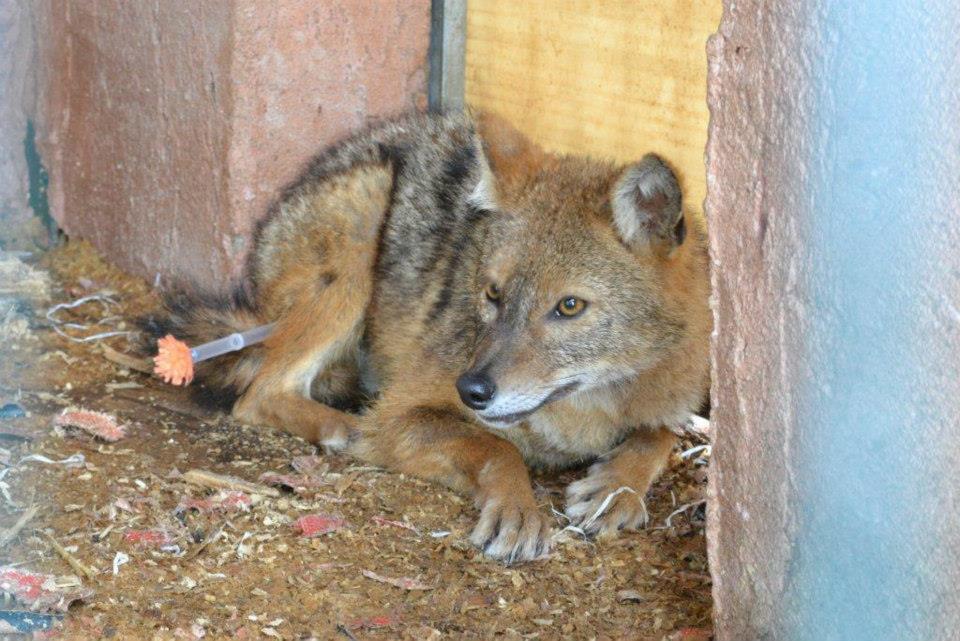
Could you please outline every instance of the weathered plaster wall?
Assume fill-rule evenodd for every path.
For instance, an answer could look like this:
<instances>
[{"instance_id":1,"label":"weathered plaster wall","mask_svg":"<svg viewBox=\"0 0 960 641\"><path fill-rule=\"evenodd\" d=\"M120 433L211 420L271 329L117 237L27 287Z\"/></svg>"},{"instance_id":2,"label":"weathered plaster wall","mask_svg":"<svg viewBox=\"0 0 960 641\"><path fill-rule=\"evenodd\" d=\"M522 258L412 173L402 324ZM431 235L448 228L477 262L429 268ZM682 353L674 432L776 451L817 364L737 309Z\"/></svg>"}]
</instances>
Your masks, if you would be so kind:
<instances>
[{"instance_id":1,"label":"weathered plaster wall","mask_svg":"<svg viewBox=\"0 0 960 641\"><path fill-rule=\"evenodd\" d=\"M221 237L234 231L228 207L229 169L225 161L230 144L232 103L231 79L233 2L222 0L192 4L70 0L51 0L40 8L44 98L41 148L51 176L50 199L55 217L68 235L90 239L112 262L149 277L156 272L196 276L200 281L230 271L230 257L219 250Z\"/></svg>"},{"instance_id":2,"label":"weathered plaster wall","mask_svg":"<svg viewBox=\"0 0 960 641\"><path fill-rule=\"evenodd\" d=\"M891 0L869 3L728 1L718 34L709 42L711 127L708 148L708 211L714 266L713 422L715 430L708 537L714 583L718 640L780 639L826 641L953 639L960 628L958 533L960 498L960 310L960 70L960 9L948 0L919 3Z\"/></svg>"},{"instance_id":3,"label":"weathered plaster wall","mask_svg":"<svg viewBox=\"0 0 960 641\"><path fill-rule=\"evenodd\" d=\"M238 4L235 26L232 80L234 97L233 132L228 161L231 173L230 206L239 236L223 249L229 253L247 238L253 221L261 216L281 186L294 178L304 161L326 144L365 124L370 119L426 106L430 8L430 0L379 0L370 3L353 0L297 0L265 3L252 0Z\"/></svg>"},{"instance_id":4,"label":"weathered plaster wall","mask_svg":"<svg viewBox=\"0 0 960 641\"><path fill-rule=\"evenodd\" d=\"M425 104L429 0L359 3L346 0L283 0L267 3L250 0L212 0L200 3L143 3L118 0L47 2L40 8L44 62L42 147L51 175L51 205L55 217L69 235L91 239L113 262L150 278L156 273L219 287L241 270L254 220L262 216L275 194L319 148L369 119Z\"/></svg>"},{"instance_id":5,"label":"weathered plaster wall","mask_svg":"<svg viewBox=\"0 0 960 641\"><path fill-rule=\"evenodd\" d=\"M0 247L31 249L46 240L42 222L31 207L29 152L33 144L28 135L29 125L36 108L36 91L35 74L37 49L34 37L34 6L29 0L0 0ZM43 207L43 198L40 175L35 177L35 204L41 215L48 214Z\"/></svg>"}]
</instances>

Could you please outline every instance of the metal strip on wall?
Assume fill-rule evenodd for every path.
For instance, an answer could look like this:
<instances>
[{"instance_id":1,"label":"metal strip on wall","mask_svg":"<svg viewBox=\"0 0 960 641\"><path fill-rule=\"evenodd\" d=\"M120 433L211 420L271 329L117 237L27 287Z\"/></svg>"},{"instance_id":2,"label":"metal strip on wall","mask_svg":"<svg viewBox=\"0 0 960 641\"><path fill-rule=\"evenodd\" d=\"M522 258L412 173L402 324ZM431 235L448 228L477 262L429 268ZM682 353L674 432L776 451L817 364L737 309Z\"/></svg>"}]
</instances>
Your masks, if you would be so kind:
<instances>
[{"instance_id":1,"label":"metal strip on wall","mask_svg":"<svg viewBox=\"0 0 960 641\"><path fill-rule=\"evenodd\" d=\"M458 110L464 108L466 24L467 0L431 0L431 25L429 58L428 106L431 111L450 110Z\"/></svg>"}]
</instances>

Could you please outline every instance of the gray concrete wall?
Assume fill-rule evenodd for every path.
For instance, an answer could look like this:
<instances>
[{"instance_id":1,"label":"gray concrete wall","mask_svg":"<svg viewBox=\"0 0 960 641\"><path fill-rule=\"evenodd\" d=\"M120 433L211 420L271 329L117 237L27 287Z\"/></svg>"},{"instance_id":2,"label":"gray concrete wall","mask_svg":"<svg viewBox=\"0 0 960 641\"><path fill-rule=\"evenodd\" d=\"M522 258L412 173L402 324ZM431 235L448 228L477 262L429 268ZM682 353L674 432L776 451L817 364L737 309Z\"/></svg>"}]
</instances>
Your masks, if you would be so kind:
<instances>
[{"instance_id":1,"label":"gray concrete wall","mask_svg":"<svg viewBox=\"0 0 960 641\"><path fill-rule=\"evenodd\" d=\"M708 149L708 213L714 265L713 425L715 429L708 530L718 641L769 639L859 641L956 639L960 629L960 555L960 448L960 193L960 7L950 0L850 3L823 1L779 2L727 1L720 29L709 45L711 122Z\"/></svg>"}]
</instances>

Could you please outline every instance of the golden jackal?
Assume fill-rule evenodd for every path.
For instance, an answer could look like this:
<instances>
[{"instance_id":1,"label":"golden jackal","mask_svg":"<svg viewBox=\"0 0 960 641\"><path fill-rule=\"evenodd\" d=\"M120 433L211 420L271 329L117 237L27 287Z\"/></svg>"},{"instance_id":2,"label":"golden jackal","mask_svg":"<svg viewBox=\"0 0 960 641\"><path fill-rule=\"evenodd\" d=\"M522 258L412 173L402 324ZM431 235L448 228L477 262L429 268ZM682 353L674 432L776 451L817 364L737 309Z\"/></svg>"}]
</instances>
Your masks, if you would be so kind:
<instances>
[{"instance_id":1,"label":"golden jackal","mask_svg":"<svg viewBox=\"0 0 960 641\"><path fill-rule=\"evenodd\" d=\"M585 477L568 488L566 514L596 535L641 526L646 516L642 497L661 469L676 439L671 431L701 405L708 383L708 258L698 219L684 216L676 176L652 154L628 167L547 153L495 118L451 114L409 116L367 130L321 152L283 194L259 229L247 295L228 298L171 296L170 314L153 329L198 342L273 321L277 327L266 342L198 369L207 393L229 401L238 420L284 429L317 443L346 449L368 461L446 484L473 497L481 515L470 539L489 555L510 562L534 558L549 548L549 519L537 507L526 467L560 467L594 461ZM620 492L599 519L589 520L607 496L625 485L636 492ZM361 414L342 411L360 403Z\"/></svg>"}]
</instances>

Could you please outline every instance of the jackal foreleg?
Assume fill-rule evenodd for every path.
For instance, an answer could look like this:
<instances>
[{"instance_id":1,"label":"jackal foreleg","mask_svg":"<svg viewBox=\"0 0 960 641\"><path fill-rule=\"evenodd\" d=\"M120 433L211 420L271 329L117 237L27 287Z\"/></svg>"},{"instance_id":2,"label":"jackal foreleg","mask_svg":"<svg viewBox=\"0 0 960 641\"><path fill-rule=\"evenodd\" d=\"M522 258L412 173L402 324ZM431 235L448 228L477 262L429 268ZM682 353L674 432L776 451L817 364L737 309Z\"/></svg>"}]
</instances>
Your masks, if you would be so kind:
<instances>
[{"instance_id":1,"label":"jackal foreleg","mask_svg":"<svg viewBox=\"0 0 960 641\"><path fill-rule=\"evenodd\" d=\"M527 469L518 450L510 443L470 423L452 411L421 406L402 409L391 407L385 412L383 406L363 419L360 438L354 450L360 457L373 463L444 484L473 498L481 517L469 538L488 555L510 563L533 559L547 552L550 546L550 524L536 503Z\"/></svg>"},{"instance_id":2,"label":"jackal foreleg","mask_svg":"<svg viewBox=\"0 0 960 641\"><path fill-rule=\"evenodd\" d=\"M637 430L623 443L591 466L586 477L569 485L566 492L567 504L565 512L572 524L583 528L587 534L605 536L613 534L622 529L638 529L646 524L648 517L644 498L648 489L661 472L677 439L669 429L641 429Z\"/></svg>"}]
</instances>

